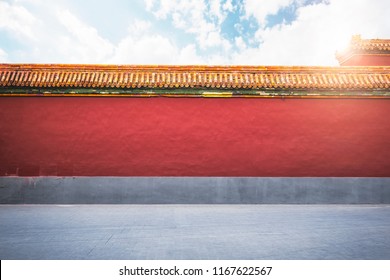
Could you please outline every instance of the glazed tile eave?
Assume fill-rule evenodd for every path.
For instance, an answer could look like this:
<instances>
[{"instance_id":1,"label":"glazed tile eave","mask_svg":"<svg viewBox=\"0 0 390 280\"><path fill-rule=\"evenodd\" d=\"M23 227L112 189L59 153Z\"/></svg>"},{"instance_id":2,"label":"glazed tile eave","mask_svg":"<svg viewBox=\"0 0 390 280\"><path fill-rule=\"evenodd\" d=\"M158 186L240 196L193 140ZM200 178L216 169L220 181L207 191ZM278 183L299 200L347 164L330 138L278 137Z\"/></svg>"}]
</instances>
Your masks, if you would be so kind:
<instances>
[{"instance_id":1,"label":"glazed tile eave","mask_svg":"<svg viewBox=\"0 0 390 280\"><path fill-rule=\"evenodd\" d=\"M352 57L357 55L358 56L368 56L372 55L381 56L390 56L390 39L362 39L360 35L353 36L347 49L342 51L336 52L336 57L339 61L340 65L343 65L344 62L348 60Z\"/></svg>"},{"instance_id":2,"label":"glazed tile eave","mask_svg":"<svg viewBox=\"0 0 390 280\"><path fill-rule=\"evenodd\" d=\"M195 65L100 65L84 64L0 64L0 92L10 92L14 89L29 89L50 91L50 89L94 89L98 91L108 89L112 91L116 89L129 90L151 90L188 89L188 91L181 94L190 94L192 90L218 90L227 91L231 90L282 91L344 91L351 91L362 90L366 92L386 92L390 87L390 66L354 67L291 66L217 66Z\"/></svg>"},{"instance_id":3,"label":"glazed tile eave","mask_svg":"<svg viewBox=\"0 0 390 280\"><path fill-rule=\"evenodd\" d=\"M362 40L360 36L356 36L352 38L351 44L351 48L356 50L369 51L390 51L390 40L388 39L363 39Z\"/></svg>"}]
</instances>

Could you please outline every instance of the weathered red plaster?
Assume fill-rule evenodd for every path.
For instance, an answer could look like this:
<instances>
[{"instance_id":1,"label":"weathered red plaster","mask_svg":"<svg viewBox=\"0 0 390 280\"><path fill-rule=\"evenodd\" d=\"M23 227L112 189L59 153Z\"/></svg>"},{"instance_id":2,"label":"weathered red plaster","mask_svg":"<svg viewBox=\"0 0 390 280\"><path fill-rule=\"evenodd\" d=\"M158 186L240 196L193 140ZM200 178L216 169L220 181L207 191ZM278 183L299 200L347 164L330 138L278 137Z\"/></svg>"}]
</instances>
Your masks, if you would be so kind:
<instances>
[{"instance_id":1,"label":"weathered red plaster","mask_svg":"<svg viewBox=\"0 0 390 280\"><path fill-rule=\"evenodd\" d=\"M390 99L254 99L236 98L216 99L194 98L143 98L41 97L1 97L0 105L0 175L40 176L237 176L390 176Z\"/></svg>"}]
</instances>

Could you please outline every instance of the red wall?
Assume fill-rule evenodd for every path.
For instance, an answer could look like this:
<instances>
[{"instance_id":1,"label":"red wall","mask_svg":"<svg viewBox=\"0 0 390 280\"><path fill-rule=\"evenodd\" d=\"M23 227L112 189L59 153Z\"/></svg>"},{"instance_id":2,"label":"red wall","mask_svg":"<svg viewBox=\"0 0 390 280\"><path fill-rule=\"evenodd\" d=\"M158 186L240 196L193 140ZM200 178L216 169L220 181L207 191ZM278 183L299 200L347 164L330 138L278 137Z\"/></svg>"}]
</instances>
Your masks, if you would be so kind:
<instances>
[{"instance_id":1,"label":"red wall","mask_svg":"<svg viewBox=\"0 0 390 280\"><path fill-rule=\"evenodd\" d=\"M71 97L1 97L0 105L0 175L40 176L390 176L390 99L263 99L229 98L225 99L185 98L115 98Z\"/></svg>"},{"instance_id":2,"label":"red wall","mask_svg":"<svg viewBox=\"0 0 390 280\"><path fill-rule=\"evenodd\" d=\"M341 64L343 66L390 66L390 55L354 55L346 61Z\"/></svg>"}]
</instances>

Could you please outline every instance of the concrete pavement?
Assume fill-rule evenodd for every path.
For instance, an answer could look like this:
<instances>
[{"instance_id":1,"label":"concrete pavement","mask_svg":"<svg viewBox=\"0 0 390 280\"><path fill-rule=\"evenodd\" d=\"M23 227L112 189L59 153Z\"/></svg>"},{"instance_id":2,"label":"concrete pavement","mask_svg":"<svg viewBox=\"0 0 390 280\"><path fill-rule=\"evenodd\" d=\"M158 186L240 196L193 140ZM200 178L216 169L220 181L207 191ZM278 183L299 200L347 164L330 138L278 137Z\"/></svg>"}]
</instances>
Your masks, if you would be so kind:
<instances>
[{"instance_id":1,"label":"concrete pavement","mask_svg":"<svg viewBox=\"0 0 390 280\"><path fill-rule=\"evenodd\" d=\"M390 204L390 177L44 177L14 177L0 177L0 204Z\"/></svg>"},{"instance_id":2,"label":"concrete pavement","mask_svg":"<svg viewBox=\"0 0 390 280\"><path fill-rule=\"evenodd\" d=\"M0 205L0 259L196 259L390 259L390 205Z\"/></svg>"}]
</instances>

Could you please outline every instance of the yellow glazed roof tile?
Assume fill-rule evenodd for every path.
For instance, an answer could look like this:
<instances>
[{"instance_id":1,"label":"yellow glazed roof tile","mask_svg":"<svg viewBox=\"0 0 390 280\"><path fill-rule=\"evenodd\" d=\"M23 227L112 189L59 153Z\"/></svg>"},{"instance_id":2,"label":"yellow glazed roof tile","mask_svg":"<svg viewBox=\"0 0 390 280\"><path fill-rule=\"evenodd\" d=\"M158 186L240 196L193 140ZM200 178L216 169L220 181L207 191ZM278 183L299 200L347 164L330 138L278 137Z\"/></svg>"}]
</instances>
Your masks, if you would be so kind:
<instances>
[{"instance_id":1,"label":"yellow glazed roof tile","mask_svg":"<svg viewBox=\"0 0 390 280\"><path fill-rule=\"evenodd\" d=\"M0 64L0 87L57 88L129 88L161 89L168 88L212 88L235 89L295 89L304 90L327 89L340 89L353 90L370 88L375 89L390 88L390 67L386 66L380 67L310 67L266 66L168 66L132 65L128 66L106 65L70 65L48 64Z\"/></svg>"},{"instance_id":2,"label":"yellow glazed roof tile","mask_svg":"<svg viewBox=\"0 0 390 280\"><path fill-rule=\"evenodd\" d=\"M341 65L350 58L355 55L373 55L390 56L390 39L362 39L360 35L356 35L352 37L352 38L348 47L344 50L336 52L336 57L339 61Z\"/></svg>"}]
</instances>

